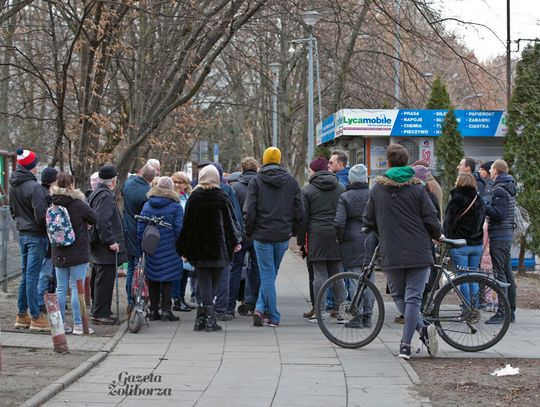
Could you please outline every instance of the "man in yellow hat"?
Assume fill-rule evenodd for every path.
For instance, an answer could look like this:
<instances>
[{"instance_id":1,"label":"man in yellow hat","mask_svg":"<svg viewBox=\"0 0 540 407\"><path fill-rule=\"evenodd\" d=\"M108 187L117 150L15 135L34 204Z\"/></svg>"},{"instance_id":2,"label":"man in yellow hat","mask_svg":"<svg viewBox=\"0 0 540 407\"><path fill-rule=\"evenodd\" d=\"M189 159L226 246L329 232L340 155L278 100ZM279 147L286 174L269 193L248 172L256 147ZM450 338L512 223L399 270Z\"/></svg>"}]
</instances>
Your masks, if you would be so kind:
<instances>
[{"instance_id":1,"label":"man in yellow hat","mask_svg":"<svg viewBox=\"0 0 540 407\"><path fill-rule=\"evenodd\" d=\"M302 194L298 182L281 165L281 151L275 147L268 147L263 154L263 165L256 176L249 183L243 209L246 235L252 239L258 261L260 277L260 285L259 294L253 317L255 326L278 326L280 322L280 314L277 309L277 299L275 283L281 261L287 249L290 237L295 235L301 224L304 213Z\"/></svg>"}]
</instances>

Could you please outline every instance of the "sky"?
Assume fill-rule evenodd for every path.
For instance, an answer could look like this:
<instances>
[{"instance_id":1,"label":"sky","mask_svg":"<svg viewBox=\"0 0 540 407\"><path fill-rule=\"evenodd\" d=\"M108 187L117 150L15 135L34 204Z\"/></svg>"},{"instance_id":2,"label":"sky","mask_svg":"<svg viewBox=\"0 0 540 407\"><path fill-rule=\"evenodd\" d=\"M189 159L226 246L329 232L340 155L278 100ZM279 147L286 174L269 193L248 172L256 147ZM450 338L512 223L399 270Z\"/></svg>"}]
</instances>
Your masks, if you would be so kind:
<instances>
[{"instance_id":1,"label":"sky","mask_svg":"<svg viewBox=\"0 0 540 407\"><path fill-rule=\"evenodd\" d=\"M462 20L486 25L492 29L500 39L499 41L494 34L484 27L465 27L456 23L449 23L449 27L455 31L469 48L473 49L478 59L484 61L506 52L506 0L431 0L431 4L445 17L453 17ZM511 0L511 37L513 41L519 38L540 38L540 0ZM513 51L517 50L517 44L513 43L510 47ZM520 42L521 50L525 46L526 42ZM512 52L513 58L519 55Z\"/></svg>"}]
</instances>

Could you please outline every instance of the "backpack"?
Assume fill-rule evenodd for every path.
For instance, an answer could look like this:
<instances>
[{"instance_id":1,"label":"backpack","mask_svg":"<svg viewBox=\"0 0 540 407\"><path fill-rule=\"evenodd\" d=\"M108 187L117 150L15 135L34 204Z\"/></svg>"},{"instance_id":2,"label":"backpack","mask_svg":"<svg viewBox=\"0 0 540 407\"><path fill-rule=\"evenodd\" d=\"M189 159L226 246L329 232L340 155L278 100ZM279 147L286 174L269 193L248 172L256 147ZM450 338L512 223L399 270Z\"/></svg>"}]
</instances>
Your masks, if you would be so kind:
<instances>
[{"instance_id":1,"label":"backpack","mask_svg":"<svg viewBox=\"0 0 540 407\"><path fill-rule=\"evenodd\" d=\"M142 244L141 244L143 252L148 255L154 255L157 250L159 244L160 238L160 233L158 227L154 225L147 225L144 230L142 238Z\"/></svg>"},{"instance_id":2,"label":"backpack","mask_svg":"<svg viewBox=\"0 0 540 407\"><path fill-rule=\"evenodd\" d=\"M530 225L530 219L528 211L524 208L520 206L516 203L514 210L514 224L513 239L518 242L526 236L527 229Z\"/></svg>"},{"instance_id":3,"label":"backpack","mask_svg":"<svg viewBox=\"0 0 540 407\"><path fill-rule=\"evenodd\" d=\"M48 208L46 214L46 230L52 247L66 247L71 245L75 242L76 238L72 225L68 211L64 206L54 204Z\"/></svg>"}]
</instances>

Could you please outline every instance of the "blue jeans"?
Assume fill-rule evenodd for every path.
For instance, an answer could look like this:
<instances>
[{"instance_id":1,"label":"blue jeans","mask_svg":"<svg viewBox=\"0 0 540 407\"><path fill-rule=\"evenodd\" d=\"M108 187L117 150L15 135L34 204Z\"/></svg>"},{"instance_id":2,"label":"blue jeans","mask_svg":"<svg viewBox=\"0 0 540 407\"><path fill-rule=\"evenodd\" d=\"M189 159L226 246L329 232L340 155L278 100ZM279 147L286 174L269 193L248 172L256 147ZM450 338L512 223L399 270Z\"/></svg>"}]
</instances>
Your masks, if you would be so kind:
<instances>
[{"instance_id":1,"label":"blue jeans","mask_svg":"<svg viewBox=\"0 0 540 407\"><path fill-rule=\"evenodd\" d=\"M19 287L18 298L18 310L19 314L25 314L29 308L32 319L38 318L40 315L38 295L38 283L41 269L48 247L48 238L30 235L20 235L19 239L20 245L22 274Z\"/></svg>"},{"instance_id":2,"label":"blue jeans","mask_svg":"<svg viewBox=\"0 0 540 407\"><path fill-rule=\"evenodd\" d=\"M129 256L128 262L128 266L126 278L126 288L128 305L134 306L133 305L133 301L131 293L133 277L135 269L139 261L139 257L133 256Z\"/></svg>"},{"instance_id":3,"label":"blue jeans","mask_svg":"<svg viewBox=\"0 0 540 407\"><path fill-rule=\"evenodd\" d=\"M45 257L43 261L39 276L38 289L38 302L40 307L45 305L44 296L49 286L50 279L52 278L53 272L52 259Z\"/></svg>"},{"instance_id":4,"label":"blue jeans","mask_svg":"<svg viewBox=\"0 0 540 407\"><path fill-rule=\"evenodd\" d=\"M66 298L69 284L71 287L71 303L73 319L73 324L82 324L79 300L77 286L77 280L82 280L84 285L88 263L85 263L77 265L63 268L56 267L57 288L56 292L58 299L63 321L65 322L65 318Z\"/></svg>"},{"instance_id":5,"label":"blue jeans","mask_svg":"<svg viewBox=\"0 0 540 407\"><path fill-rule=\"evenodd\" d=\"M229 299L230 276L231 264L224 267L216 287L214 287L215 302L215 308L216 312L221 313L226 313L228 309Z\"/></svg>"},{"instance_id":6,"label":"blue jeans","mask_svg":"<svg viewBox=\"0 0 540 407\"><path fill-rule=\"evenodd\" d=\"M458 248L451 249L451 255L459 274L467 271L460 271L458 267L468 267L479 268L484 246L480 245L476 246L465 246ZM476 282L475 284L460 284L460 290L468 304L471 304L471 299L474 299L474 305L478 307L479 303L478 293L479 291L479 286Z\"/></svg>"},{"instance_id":7,"label":"blue jeans","mask_svg":"<svg viewBox=\"0 0 540 407\"><path fill-rule=\"evenodd\" d=\"M280 319L280 314L277 309L277 301L276 288L275 284L280 264L285 253L288 247L288 241L276 243L270 243L255 241L253 242L256 253L260 276L260 286L258 299L256 305L256 310L260 312L266 312L269 314L271 321L279 323Z\"/></svg>"},{"instance_id":8,"label":"blue jeans","mask_svg":"<svg viewBox=\"0 0 540 407\"><path fill-rule=\"evenodd\" d=\"M231 313L235 310L239 291L242 273L245 261L246 254L249 252L249 263L246 272L247 276L246 276L245 303L252 304L256 303L260 284L258 267L257 263L255 250L252 242L247 245L242 244L242 249L236 253L234 255L230 273L230 280L229 297L228 312Z\"/></svg>"}]
</instances>

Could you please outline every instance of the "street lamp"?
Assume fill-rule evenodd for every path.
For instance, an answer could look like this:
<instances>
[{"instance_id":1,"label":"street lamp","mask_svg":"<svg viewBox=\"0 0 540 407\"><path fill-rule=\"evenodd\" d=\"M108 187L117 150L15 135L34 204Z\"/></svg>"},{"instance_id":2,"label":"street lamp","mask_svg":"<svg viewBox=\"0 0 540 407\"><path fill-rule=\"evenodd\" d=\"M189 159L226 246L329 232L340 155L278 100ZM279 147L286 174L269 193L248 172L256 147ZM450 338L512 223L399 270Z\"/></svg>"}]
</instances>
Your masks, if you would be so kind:
<instances>
[{"instance_id":1,"label":"street lamp","mask_svg":"<svg viewBox=\"0 0 540 407\"><path fill-rule=\"evenodd\" d=\"M308 53L308 145L307 160L308 166L314 154L314 90L313 67L313 45L314 41L313 32L313 28L320 19L320 14L316 11L306 11L302 13L305 24L309 26Z\"/></svg>"},{"instance_id":2,"label":"street lamp","mask_svg":"<svg viewBox=\"0 0 540 407\"><path fill-rule=\"evenodd\" d=\"M274 89L272 97L272 146L278 147L278 113L277 109L278 97L279 72L281 66L279 62L274 62L269 65L272 71L273 75L273 81Z\"/></svg>"},{"instance_id":3,"label":"street lamp","mask_svg":"<svg viewBox=\"0 0 540 407\"><path fill-rule=\"evenodd\" d=\"M461 100L460 105L462 107L464 106L464 102L469 99L478 98L482 97L484 95L481 93L477 93L475 94L467 95Z\"/></svg>"}]
</instances>

